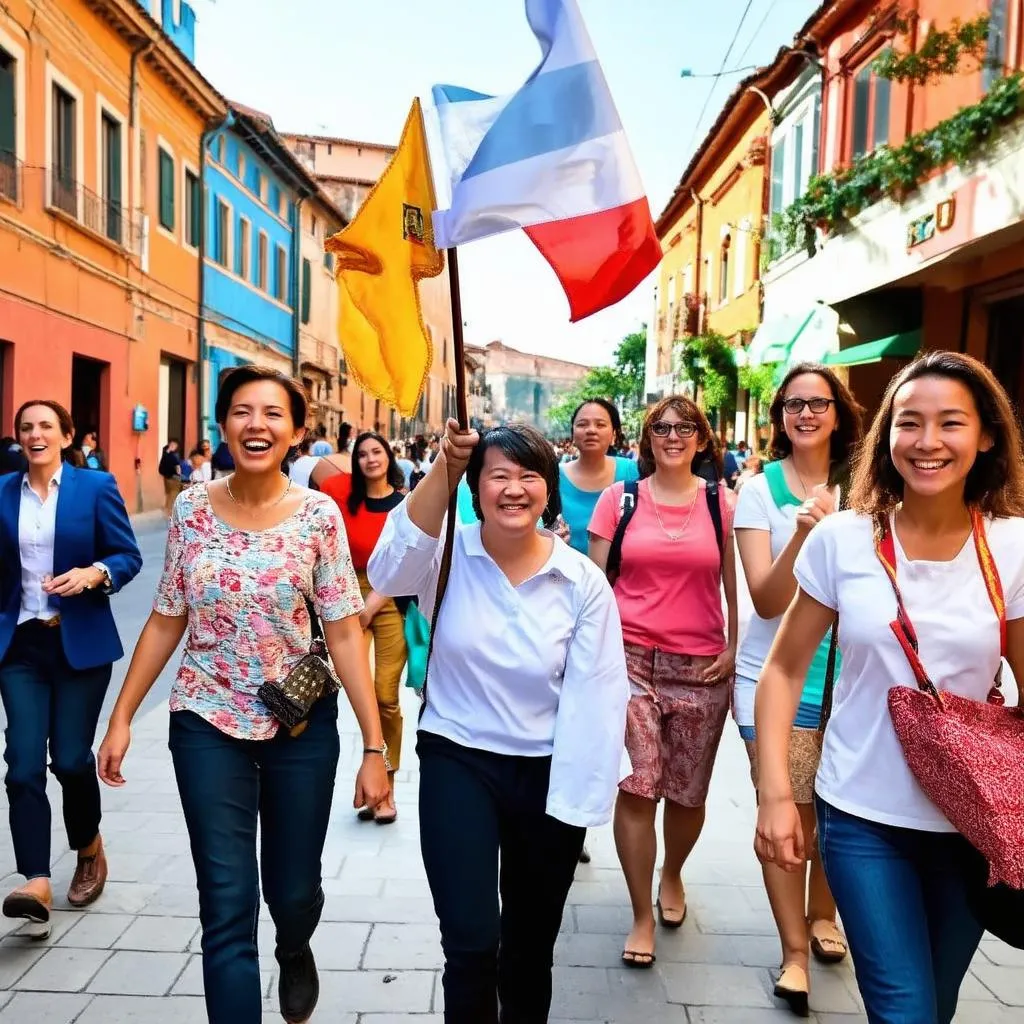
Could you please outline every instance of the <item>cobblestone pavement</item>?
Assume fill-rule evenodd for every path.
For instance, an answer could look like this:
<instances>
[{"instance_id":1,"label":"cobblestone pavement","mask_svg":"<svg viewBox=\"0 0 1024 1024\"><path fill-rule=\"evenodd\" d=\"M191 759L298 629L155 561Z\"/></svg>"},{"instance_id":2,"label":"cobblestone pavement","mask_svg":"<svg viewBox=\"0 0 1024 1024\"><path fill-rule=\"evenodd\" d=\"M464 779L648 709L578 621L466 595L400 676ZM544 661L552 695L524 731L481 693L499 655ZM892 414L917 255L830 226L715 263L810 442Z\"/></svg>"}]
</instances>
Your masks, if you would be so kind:
<instances>
[{"instance_id":1,"label":"cobblestone pavement","mask_svg":"<svg viewBox=\"0 0 1024 1024\"><path fill-rule=\"evenodd\" d=\"M104 791L104 833L110 861L110 880L102 900L85 912L70 911L63 899L74 866L60 827L59 791L53 786L56 909L52 937L42 945L0 930L0 1024L179 1024L203 1022L198 912L191 859L166 745L167 705L157 702L138 723L125 771L129 783L122 791ZM617 1024L751 1024L789 1019L771 997L771 970L778 966L779 948L751 845L754 812L745 754L731 724L720 750L709 805L707 827L686 871L690 914L680 932L658 934L658 965L649 972L626 971L616 965L631 918L609 828L590 833L593 864L579 867L557 946L552 1024L579 1021ZM416 773L411 731L398 787L399 823L388 828L356 822L348 804L361 746L350 714L342 716L343 752L332 824L324 856L326 907L314 944L323 984L317 1019L338 1024L441 1024L440 943L418 850L416 822ZM959 1024L1010 1024L1024 1019L1024 955L987 938L963 987ZM812 1005L818 1024L852 1024L864 1020L850 967L813 969ZM158 544L147 548L147 570L133 592L118 599L117 611L126 647L134 640L155 582ZM272 927L264 912L261 927L267 1022L278 1021ZM16 885L9 835L0 833L0 886Z\"/></svg>"}]
</instances>

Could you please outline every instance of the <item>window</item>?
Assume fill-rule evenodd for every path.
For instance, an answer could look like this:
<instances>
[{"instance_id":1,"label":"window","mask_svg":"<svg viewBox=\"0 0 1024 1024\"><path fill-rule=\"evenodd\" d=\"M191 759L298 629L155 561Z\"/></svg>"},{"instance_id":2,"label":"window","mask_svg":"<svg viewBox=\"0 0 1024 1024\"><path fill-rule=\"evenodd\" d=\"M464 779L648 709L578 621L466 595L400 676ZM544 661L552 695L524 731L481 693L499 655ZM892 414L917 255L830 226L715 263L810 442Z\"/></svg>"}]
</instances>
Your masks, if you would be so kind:
<instances>
[{"instance_id":1,"label":"window","mask_svg":"<svg viewBox=\"0 0 1024 1024\"><path fill-rule=\"evenodd\" d=\"M311 225L310 232L313 238L318 238L318 221L316 215L311 215Z\"/></svg>"},{"instance_id":2,"label":"window","mask_svg":"<svg viewBox=\"0 0 1024 1024\"><path fill-rule=\"evenodd\" d=\"M123 240L122 233L122 159L122 127L120 122L104 112L101 118L101 148L102 172L101 191L104 215L102 228L106 237L120 244Z\"/></svg>"},{"instance_id":3,"label":"window","mask_svg":"<svg viewBox=\"0 0 1024 1024\"><path fill-rule=\"evenodd\" d=\"M258 242L258 251L257 284L260 289L266 291L267 289L268 265L268 239L266 233L260 231Z\"/></svg>"},{"instance_id":4,"label":"window","mask_svg":"<svg viewBox=\"0 0 1024 1024\"><path fill-rule=\"evenodd\" d=\"M1008 33L1009 7L1008 0L992 0L989 16L989 30L986 57L983 74L983 85L986 93L995 82L1003 76L1008 62Z\"/></svg>"},{"instance_id":5,"label":"window","mask_svg":"<svg viewBox=\"0 0 1024 1024\"><path fill-rule=\"evenodd\" d=\"M781 213L786 207L785 181L785 175L787 140L785 136L773 146L771 166L771 192L770 209L772 214Z\"/></svg>"},{"instance_id":6,"label":"window","mask_svg":"<svg viewBox=\"0 0 1024 1024\"><path fill-rule=\"evenodd\" d=\"M244 182L245 178L246 166L245 157L243 153L239 151L238 158L238 171L237 176L238 180Z\"/></svg>"},{"instance_id":7,"label":"window","mask_svg":"<svg viewBox=\"0 0 1024 1024\"><path fill-rule=\"evenodd\" d=\"M260 195L262 188L262 176L259 167L254 164L247 164L244 182L249 191L258 196Z\"/></svg>"},{"instance_id":8,"label":"window","mask_svg":"<svg viewBox=\"0 0 1024 1024\"><path fill-rule=\"evenodd\" d=\"M162 227L173 233L175 224L174 157L162 148L158 148L158 185L159 207L159 222Z\"/></svg>"},{"instance_id":9,"label":"window","mask_svg":"<svg viewBox=\"0 0 1024 1024\"><path fill-rule=\"evenodd\" d=\"M727 234L722 243L720 253L718 292L718 300L721 305L728 301L729 295L728 285L729 279L729 253L731 241L731 236Z\"/></svg>"},{"instance_id":10,"label":"window","mask_svg":"<svg viewBox=\"0 0 1024 1024\"><path fill-rule=\"evenodd\" d=\"M76 157L76 100L59 85L54 84L52 102L52 149L51 156L52 178L52 202L53 206L77 218L77 183L75 179Z\"/></svg>"},{"instance_id":11,"label":"window","mask_svg":"<svg viewBox=\"0 0 1024 1024\"><path fill-rule=\"evenodd\" d=\"M281 246L277 246L275 252L275 265L274 296L277 300L282 302L286 301L287 289L287 251Z\"/></svg>"},{"instance_id":12,"label":"window","mask_svg":"<svg viewBox=\"0 0 1024 1024\"><path fill-rule=\"evenodd\" d=\"M223 135L220 135L215 139L213 149L216 161L222 164L224 163L225 142Z\"/></svg>"},{"instance_id":13,"label":"window","mask_svg":"<svg viewBox=\"0 0 1024 1024\"><path fill-rule=\"evenodd\" d=\"M270 209L275 215L279 215L280 211L281 200L280 189L276 184L271 184L269 188L269 194L268 205Z\"/></svg>"},{"instance_id":14,"label":"window","mask_svg":"<svg viewBox=\"0 0 1024 1024\"><path fill-rule=\"evenodd\" d=\"M186 169L185 174L184 200L185 208L185 238L186 244L194 248L198 248L200 243L202 208L199 177L190 170Z\"/></svg>"},{"instance_id":15,"label":"window","mask_svg":"<svg viewBox=\"0 0 1024 1024\"><path fill-rule=\"evenodd\" d=\"M303 259L302 264L301 323L306 324L310 323L311 313L311 265L309 259Z\"/></svg>"},{"instance_id":16,"label":"window","mask_svg":"<svg viewBox=\"0 0 1024 1024\"><path fill-rule=\"evenodd\" d=\"M227 204L222 200L218 199L216 205L216 211L214 223L214 234L213 257L215 261L224 268L228 267L230 220L230 210Z\"/></svg>"},{"instance_id":17,"label":"window","mask_svg":"<svg viewBox=\"0 0 1024 1024\"><path fill-rule=\"evenodd\" d=\"M852 141L851 156L854 160L888 142L891 84L889 80L874 75L870 62L858 72L853 81Z\"/></svg>"},{"instance_id":18,"label":"window","mask_svg":"<svg viewBox=\"0 0 1024 1024\"><path fill-rule=\"evenodd\" d=\"M17 200L16 129L17 121L16 92L16 78L17 64L13 56L0 48L0 195Z\"/></svg>"},{"instance_id":19,"label":"window","mask_svg":"<svg viewBox=\"0 0 1024 1024\"><path fill-rule=\"evenodd\" d=\"M238 230L235 254L235 271L238 276L247 281L250 279L250 265L251 253L250 222L242 216L238 222Z\"/></svg>"}]
</instances>

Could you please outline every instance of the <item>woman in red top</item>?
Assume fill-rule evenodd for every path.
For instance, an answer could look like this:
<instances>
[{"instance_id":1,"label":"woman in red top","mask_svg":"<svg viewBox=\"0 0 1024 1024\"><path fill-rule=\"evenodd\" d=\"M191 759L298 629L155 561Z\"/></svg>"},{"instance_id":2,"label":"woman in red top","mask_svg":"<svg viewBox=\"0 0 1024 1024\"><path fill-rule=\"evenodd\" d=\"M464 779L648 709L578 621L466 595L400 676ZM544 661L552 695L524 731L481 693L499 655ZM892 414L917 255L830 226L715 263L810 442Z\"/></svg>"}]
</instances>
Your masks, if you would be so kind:
<instances>
[{"instance_id":1,"label":"woman in red top","mask_svg":"<svg viewBox=\"0 0 1024 1024\"><path fill-rule=\"evenodd\" d=\"M403 500L404 476L387 441L376 432L364 432L357 438L353 453L351 474L339 473L324 480L319 489L338 503L345 523L353 565L356 570L365 606L361 619L368 650L372 641L374 652L374 682L384 736L392 767L389 799L375 809L365 808L359 811L360 820L389 824L396 820L397 814L394 797L394 773L399 767L402 743L403 723L400 701L400 685L407 658L403 616L396 602L373 591L366 576L366 567L390 511Z\"/></svg>"}]
</instances>

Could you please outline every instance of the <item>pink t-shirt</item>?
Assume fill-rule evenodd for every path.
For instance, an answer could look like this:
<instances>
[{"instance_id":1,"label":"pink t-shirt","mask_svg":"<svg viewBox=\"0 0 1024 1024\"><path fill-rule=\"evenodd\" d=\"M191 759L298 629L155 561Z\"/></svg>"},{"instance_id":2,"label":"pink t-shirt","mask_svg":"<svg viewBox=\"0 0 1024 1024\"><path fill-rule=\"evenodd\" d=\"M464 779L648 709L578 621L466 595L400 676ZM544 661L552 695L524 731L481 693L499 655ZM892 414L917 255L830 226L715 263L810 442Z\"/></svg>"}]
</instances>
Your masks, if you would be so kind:
<instances>
[{"instance_id":1,"label":"pink t-shirt","mask_svg":"<svg viewBox=\"0 0 1024 1024\"><path fill-rule=\"evenodd\" d=\"M670 540L659 524L647 480L640 482L637 508L623 538L621 569L613 588L621 615L624 641L672 653L717 657L726 647L722 601L720 556L703 484L685 531L677 541ZM616 483L606 489L599 499L589 526L589 532L611 542L620 517L619 509L625 483ZM675 535L683 529L690 507L658 505L665 530ZM720 493L724 534L728 539L732 528L732 513L722 488Z\"/></svg>"}]
</instances>

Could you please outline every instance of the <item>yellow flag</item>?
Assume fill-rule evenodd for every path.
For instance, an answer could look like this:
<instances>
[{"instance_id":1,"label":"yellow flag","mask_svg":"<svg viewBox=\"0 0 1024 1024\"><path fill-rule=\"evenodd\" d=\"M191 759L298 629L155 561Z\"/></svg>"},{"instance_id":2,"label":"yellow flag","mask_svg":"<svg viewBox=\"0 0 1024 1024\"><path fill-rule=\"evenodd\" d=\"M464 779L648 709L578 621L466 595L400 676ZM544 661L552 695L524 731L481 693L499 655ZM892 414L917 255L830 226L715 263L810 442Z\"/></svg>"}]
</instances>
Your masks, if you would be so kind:
<instances>
[{"instance_id":1,"label":"yellow flag","mask_svg":"<svg viewBox=\"0 0 1024 1024\"><path fill-rule=\"evenodd\" d=\"M414 100L396 153L350 224L326 242L325 249L338 255L336 277L340 291L339 336L350 374L360 388L394 407L405 417L414 417L432 360L432 346L422 319L417 281L439 275L444 269L444 256L434 245L431 215L436 203L419 100Z\"/></svg>"}]
</instances>

